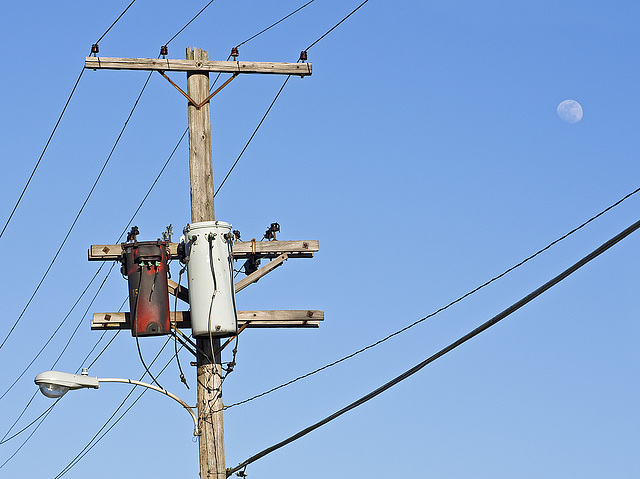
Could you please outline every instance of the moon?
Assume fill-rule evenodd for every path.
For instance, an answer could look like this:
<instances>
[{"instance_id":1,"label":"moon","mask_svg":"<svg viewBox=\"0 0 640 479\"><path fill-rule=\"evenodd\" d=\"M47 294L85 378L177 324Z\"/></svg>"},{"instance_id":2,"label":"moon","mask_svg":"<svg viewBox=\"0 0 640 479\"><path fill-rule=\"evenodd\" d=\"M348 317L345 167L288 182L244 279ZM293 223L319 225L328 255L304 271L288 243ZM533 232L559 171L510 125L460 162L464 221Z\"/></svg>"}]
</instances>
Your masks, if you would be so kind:
<instances>
[{"instance_id":1,"label":"moon","mask_svg":"<svg viewBox=\"0 0 640 479\"><path fill-rule=\"evenodd\" d=\"M568 99L563 101L558 105L557 109L557 113L560 118L564 121L570 123L577 123L582 119L583 115L583 110L580 104L576 100Z\"/></svg>"}]
</instances>

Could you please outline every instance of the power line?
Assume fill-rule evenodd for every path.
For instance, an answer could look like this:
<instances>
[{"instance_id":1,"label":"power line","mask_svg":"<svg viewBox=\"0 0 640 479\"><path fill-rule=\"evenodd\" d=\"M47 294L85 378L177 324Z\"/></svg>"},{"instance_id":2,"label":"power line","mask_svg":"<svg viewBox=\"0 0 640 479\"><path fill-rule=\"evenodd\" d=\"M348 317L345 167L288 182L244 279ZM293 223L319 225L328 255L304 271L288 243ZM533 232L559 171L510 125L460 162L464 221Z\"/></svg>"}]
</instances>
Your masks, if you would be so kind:
<instances>
[{"instance_id":1,"label":"power line","mask_svg":"<svg viewBox=\"0 0 640 479\"><path fill-rule=\"evenodd\" d=\"M503 311L454 342L380 387L336 412L275 445L268 448L251 457L234 468L227 469L227 477L243 468L249 464L286 445L298 439L349 411L361 405L377 396L411 376L439 358L488 329L519 309L551 288L603 253L640 228L640 220L632 225L571 266L561 273Z\"/></svg>"},{"instance_id":2,"label":"power line","mask_svg":"<svg viewBox=\"0 0 640 479\"><path fill-rule=\"evenodd\" d=\"M215 197L226 181L244 153L276 101L290 78L288 75L283 84L272 102L248 141L219 186L216 190L214 196ZM365 4L369 1L366 0L353 10L339 22L305 49L305 52L318 43L345 21ZM246 40L242 43L237 46L239 46L258 36L297 12L314 1L312 0L277 22L255 35Z\"/></svg>"},{"instance_id":3,"label":"power line","mask_svg":"<svg viewBox=\"0 0 640 479\"><path fill-rule=\"evenodd\" d=\"M151 74L150 73L127 118L111 150L91 188L67 233L37 286L24 308L0 346L0 350L2 348L17 326L42 285L67 241L85 207L92 195L114 152L133 114L136 109L142 95L147 87Z\"/></svg>"},{"instance_id":4,"label":"power line","mask_svg":"<svg viewBox=\"0 0 640 479\"><path fill-rule=\"evenodd\" d=\"M322 371L343 362L380 344L437 315L482 289L538 256L553 246L586 226L640 191L639 187L614 203L563 235L539 250L508 269L433 312L422 318L417 320L401 329L394 332L381 339L358 350L348 355L314 370L247 399L225 406L226 409L249 402L269 394Z\"/></svg>"},{"instance_id":5,"label":"power line","mask_svg":"<svg viewBox=\"0 0 640 479\"><path fill-rule=\"evenodd\" d=\"M164 44L167 45L171 42L195 20L201 14L212 4L214 0L210 0L195 16L174 35Z\"/></svg>"},{"instance_id":6,"label":"power line","mask_svg":"<svg viewBox=\"0 0 640 479\"><path fill-rule=\"evenodd\" d=\"M28 187L36 172L61 121L83 75L84 71L84 67L83 67L62 110L46 143L26 183L5 224L0 234L0 238L2 237L17 209ZM133 0L101 36L95 44L99 43L125 14L136 0Z\"/></svg>"},{"instance_id":7,"label":"power line","mask_svg":"<svg viewBox=\"0 0 640 479\"><path fill-rule=\"evenodd\" d=\"M329 30L310 45L307 47L305 51L307 51L323 39L334 30L351 16L369 1L370 0L364 0L360 5L353 10L346 16Z\"/></svg>"},{"instance_id":8,"label":"power line","mask_svg":"<svg viewBox=\"0 0 640 479\"><path fill-rule=\"evenodd\" d=\"M48 345L53 339L65 323L78 304L100 272L102 265L101 265L85 288L71 308L55 330L38 352L15 380L0 397L1 401L6 395L23 376L43 352Z\"/></svg>"},{"instance_id":9,"label":"power line","mask_svg":"<svg viewBox=\"0 0 640 479\"><path fill-rule=\"evenodd\" d=\"M236 49L237 48L245 44L274 27L285 20L315 1L316 0L311 0L306 3L292 12L287 15L269 26L265 28L261 31L255 34L246 40L236 45Z\"/></svg>"},{"instance_id":10,"label":"power line","mask_svg":"<svg viewBox=\"0 0 640 479\"><path fill-rule=\"evenodd\" d=\"M63 469L54 479L58 479L64 475L80 461L105 435L112 429L137 402L146 391L146 388L138 397L111 426L105 432L102 436L97 438L124 405L128 399L133 393L138 386L134 386L109 418L92 438L83 448ZM148 367L151 367L159 357L163 350L169 343L172 338L169 337ZM160 376L173 360L173 355L164 368L156 376ZM142 381L147 374L146 370L139 380Z\"/></svg>"},{"instance_id":11,"label":"power line","mask_svg":"<svg viewBox=\"0 0 640 479\"><path fill-rule=\"evenodd\" d=\"M116 19L108 28L103 34L95 43L98 44L124 15L135 2L137 0L132 0L131 2L125 9Z\"/></svg>"},{"instance_id":12,"label":"power line","mask_svg":"<svg viewBox=\"0 0 640 479\"><path fill-rule=\"evenodd\" d=\"M228 172L223 180L214 193L214 197L216 196L224 184L239 161L251 142L278 98L286 85L290 78L290 75L286 77L286 78L273 100L247 142L239 155Z\"/></svg>"}]
</instances>

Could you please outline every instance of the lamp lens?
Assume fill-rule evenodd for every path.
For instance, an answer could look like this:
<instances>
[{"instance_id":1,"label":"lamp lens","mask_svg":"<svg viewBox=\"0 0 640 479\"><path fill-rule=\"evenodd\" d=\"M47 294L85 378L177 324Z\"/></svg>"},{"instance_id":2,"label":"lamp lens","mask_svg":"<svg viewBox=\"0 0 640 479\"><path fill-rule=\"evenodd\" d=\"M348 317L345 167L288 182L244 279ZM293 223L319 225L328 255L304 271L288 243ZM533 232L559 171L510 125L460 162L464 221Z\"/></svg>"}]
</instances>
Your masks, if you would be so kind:
<instances>
[{"instance_id":1,"label":"lamp lens","mask_svg":"<svg viewBox=\"0 0 640 479\"><path fill-rule=\"evenodd\" d=\"M68 392L69 388L64 386L61 386L53 384L40 384L40 389L43 394L47 397L56 399L61 397Z\"/></svg>"}]
</instances>

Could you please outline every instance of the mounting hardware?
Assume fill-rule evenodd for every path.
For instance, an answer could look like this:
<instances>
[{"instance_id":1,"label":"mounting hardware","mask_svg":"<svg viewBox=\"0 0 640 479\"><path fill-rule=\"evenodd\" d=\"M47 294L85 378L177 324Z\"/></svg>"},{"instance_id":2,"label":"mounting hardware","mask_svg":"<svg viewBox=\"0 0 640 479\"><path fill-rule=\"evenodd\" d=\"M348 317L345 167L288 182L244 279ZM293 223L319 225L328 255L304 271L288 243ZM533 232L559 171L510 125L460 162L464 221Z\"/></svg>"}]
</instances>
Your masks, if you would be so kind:
<instances>
[{"instance_id":1,"label":"mounting hardware","mask_svg":"<svg viewBox=\"0 0 640 479\"><path fill-rule=\"evenodd\" d=\"M280 226L277 222L275 223L271 223L270 227L265 231L264 237L268 240L275 240L276 238L276 233L281 231L280 230Z\"/></svg>"},{"instance_id":2,"label":"mounting hardware","mask_svg":"<svg viewBox=\"0 0 640 479\"><path fill-rule=\"evenodd\" d=\"M137 242L137 235L140 235L139 230L137 226L133 226L131 230L127 235L127 242Z\"/></svg>"}]
</instances>

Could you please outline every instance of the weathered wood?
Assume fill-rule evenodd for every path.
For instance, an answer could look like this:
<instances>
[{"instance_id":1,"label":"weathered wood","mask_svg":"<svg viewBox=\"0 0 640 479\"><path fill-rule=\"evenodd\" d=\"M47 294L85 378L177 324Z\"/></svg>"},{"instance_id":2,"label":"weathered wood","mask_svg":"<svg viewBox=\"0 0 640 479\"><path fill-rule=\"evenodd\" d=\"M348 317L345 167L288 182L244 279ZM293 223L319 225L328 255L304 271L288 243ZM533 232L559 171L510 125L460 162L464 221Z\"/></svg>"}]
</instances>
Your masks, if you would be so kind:
<instances>
[{"instance_id":1,"label":"weathered wood","mask_svg":"<svg viewBox=\"0 0 640 479\"><path fill-rule=\"evenodd\" d=\"M269 273L282 264L288 258L287 254L282 254L276 258L265 265L261 267L241 280L235 283L234 287L236 293L240 291L251 284L256 282L262 277Z\"/></svg>"},{"instance_id":2,"label":"weathered wood","mask_svg":"<svg viewBox=\"0 0 640 479\"><path fill-rule=\"evenodd\" d=\"M238 311L238 322L239 328L248 322L247 328L318 328L320 323L324 318L324 312L317 310L278 310L252 311ZM125 312L117 313L94 313L91 323L91 330L104 330L131 329L130 313ZM179 329L186 329L191 327L190 315L188 311L178 311L178 313L171 311L171 318L176 324Z\"/></svg>"},{"instance_id":3,"label":"weathered wood","mask_svg":"<svg viewBox=\"0 0 640 479\"><path fill-rule=\"evenodd\" d=\"M167 71L213 73L276 74L302 76L308 76L312 74L312 63L263 62L231 61L211 61L207 59L197 59L190 58L185 60L173 59L127 58L93 57L85 57L85 69L133 70L156 71Z\"/></svg>"},{"instance_id":4,"label":"weathered wood","mask_svg":"<svg viewBox=\"0 0 640 479\"><path fill-rule=\"evenodd\" d=\"M212 161L211 128L210 113L210 103L206 103L202 108L198 109L192 104L188 104L189 156L190 174L191 212L192 222L215 221ZM187 94L199 103L209 95L209 79L208 72L195 70L187 73ZM187 48L187 58L197 63L208 60L208 54L200 49Z\"/></svg>"},{"instance_id":5,"label":"weathered wood","mask_svg":"<svg viewBox=\"0 0 640 479\"><path fill-rule=\"evenodd\" d=\"M220 350L220 338L197 338L197 404L199 424L201 431L199 438L200 478L226 479L224 444L222 389L222 366ZM191 205L192 222L215 221L212 162L210 109L210 103L208 102L198 110L192 103L188 105L189 152ZM201 102L208 95L209 89L208 71L204 70L187 72L188 95L196 101ZM187 60L199 65L209 60L207 52L197 48L193 49L189 47L186 51ZM218 350L218 354L202 354L201 351L212 352Z\"/></svg>"},{"instance_id":6,"label":"weathered wood","mask_svg":"<svg viewBox=\"0 0 640 479\"><path fill-rule=\"evenodd\" d=\"M293 241L273 241L237 242L233 243L233 257L235 260L246 259L252 254L259 258L274 258L282 254L287 254L289 258L304 258L313 257L315 252L319 252L319 244L318 240L295 240ZM112 244L106 245L103 244L99 245L91 245L88 251L88 261L108 261L119 260L122 253L122 249L120 244ZM172 259L177 259L177 243L171 243L167 246Z\"/></svg>"},{"instance_id":7,"label":"weathered wood","mask_svg":"<svg viewBox=\"0 0 640 479\"><path fill-rule=\"evenodd\" d=\"M319 251L319 244L318 240L297 240L293 241L261 241L237 242L233 244L233 257L235 260L247 258L254 253L256 257L265 258L274 258L284 253L290 258L313 257L314 252Z\"/></svg>"},{"instance_id":8,"label":"weathered wood","mask_svg":"<svg viewBox=\"0 0 640 479\"><path fill-rule=\"evenodd\" d=\"M189 297L188 288L175 282L168 278L168 292L174 296L177 296L181 300L189 304Z\"/></svg>"}]
</instances>

